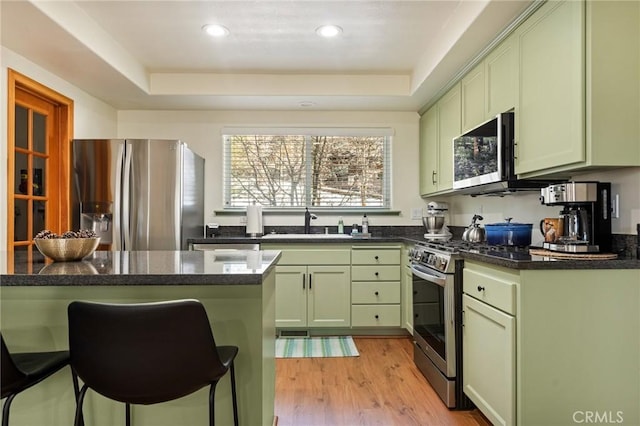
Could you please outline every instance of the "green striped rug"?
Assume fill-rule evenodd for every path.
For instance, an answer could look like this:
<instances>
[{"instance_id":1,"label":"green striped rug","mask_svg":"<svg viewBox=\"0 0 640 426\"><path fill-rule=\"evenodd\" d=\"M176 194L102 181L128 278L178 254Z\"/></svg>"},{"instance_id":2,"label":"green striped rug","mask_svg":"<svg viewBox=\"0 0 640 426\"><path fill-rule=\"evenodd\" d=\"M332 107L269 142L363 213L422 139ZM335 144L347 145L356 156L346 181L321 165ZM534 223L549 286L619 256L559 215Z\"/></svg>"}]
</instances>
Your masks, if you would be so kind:
<instances>
[{"instance_id":1,"label":"green striped rug","mask_svg":"<svg viewBox=\"0 0 640 426\"><path fill-rule=\"evenodd\" d=\"M358 357L359 353L351 336L342 336L338 337L318 337L296 338L276 338L276 358L294 358L317 357Z\"/></svg>"}]
</instances>

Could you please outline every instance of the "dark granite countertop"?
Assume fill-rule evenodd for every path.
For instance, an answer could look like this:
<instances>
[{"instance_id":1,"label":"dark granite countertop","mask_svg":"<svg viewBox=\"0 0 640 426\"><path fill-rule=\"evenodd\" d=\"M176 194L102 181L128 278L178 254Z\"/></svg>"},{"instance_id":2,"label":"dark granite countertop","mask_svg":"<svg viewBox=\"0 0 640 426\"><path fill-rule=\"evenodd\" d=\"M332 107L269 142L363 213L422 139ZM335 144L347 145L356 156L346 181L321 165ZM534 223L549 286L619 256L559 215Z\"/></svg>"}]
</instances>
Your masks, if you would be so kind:
<instances>
[{"instance_id":1,"label":"dark granite countertop","mask_svg":"<svg viewBox=\"0 0 640 426\"><path fill-rule=\"evenodd\" d=\"M254 285L261 284L264 276L274 267L280 257L280 251L222 250L210 251L151 251L125 252L97 251L91 256L77 262L53 262L36 251L30 260L25 253L15 253L12 261L6 252L1 254L8 261L4 263L0 262L0 286L42 286L131 285Z\"/></svg>"},{"instance_id":2,"label":"dark granite countertop","mask_svg":"<svg viewBox=\"0 0 640 426\"><path fill-rule=\"evenodd\" d=\"M312 243L325 244L329 243L333 244L340 243L354 244L361 243L401 243L407 240L404 236L373 236L364 238L344 236L340 236L336 234L311 234L307 237L302 234L295 234L291 235L285 234L277 234L277 239L269 236L261 237L224 237L202 238L194 238L186 240L190 244L277 244L284 243L288 244L295 243L302 243L307 244Z\"/></svg>"},{"instance_id":3,"label":"dark granite countertop","mask_svg":"<svg viewBox=\"0 0 640 426\"><path fill-rule=\"evenodd\" d=\"M494 265L513 269L524 270L544 270L605 269L638 269L640 275L640 260L620 258L612 260L578 259L561 259L535 255L519 252L508 252L496 251L482 252L462 251L461 255L463 259L478 261Z\"/></svg>"},{"instance_id":4,"label":"dark granite countertop","mask_svg":"<svg viewBox=\"0 0 640 426\"><path fill-rule=\"evenodd\" d=\"M463 259L475 260L502 267L521 270L532 270L591 269L640 269L640 260L631 258L620 257L614 260L561 259L532 255L520 252L514 252L490 251L463 251L461 255ZM350 244L366 242L379 243L407 243L412 244L426 241L416 236L392 236L388 235L376 236L367 239L336 237L313 237L305 238L298 235L291 238L286 238L286 234L281 234L280 238L221 237L194 239L187 240L193 244L275 244L282 243L286 244L297 243L343 243Z\"/></svg>"}]
</instances>

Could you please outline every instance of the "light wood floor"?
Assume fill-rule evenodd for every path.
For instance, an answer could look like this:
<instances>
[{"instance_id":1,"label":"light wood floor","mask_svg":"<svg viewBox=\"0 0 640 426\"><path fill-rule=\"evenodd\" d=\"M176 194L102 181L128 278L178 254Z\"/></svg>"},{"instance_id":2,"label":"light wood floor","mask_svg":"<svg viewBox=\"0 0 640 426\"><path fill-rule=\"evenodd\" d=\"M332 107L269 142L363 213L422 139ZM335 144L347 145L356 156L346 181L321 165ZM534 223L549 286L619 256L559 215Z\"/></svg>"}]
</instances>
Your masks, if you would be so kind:
<instances>
[{"instance_id":1,"label":"light wood floor","mask_svg":"<svg viewBox=\"0 0 640 426\"><path fill-rule=\"evenodd\" d=\"M412 425L442 425L487 426L491 424L477 411L449 411L414 365L412 341L408 338L354 338L360 356L348 358L301 358L276 360L276 387L275 410L278 426L336 426L369 425L399 426Z\"/></svg>"}]
</instances>

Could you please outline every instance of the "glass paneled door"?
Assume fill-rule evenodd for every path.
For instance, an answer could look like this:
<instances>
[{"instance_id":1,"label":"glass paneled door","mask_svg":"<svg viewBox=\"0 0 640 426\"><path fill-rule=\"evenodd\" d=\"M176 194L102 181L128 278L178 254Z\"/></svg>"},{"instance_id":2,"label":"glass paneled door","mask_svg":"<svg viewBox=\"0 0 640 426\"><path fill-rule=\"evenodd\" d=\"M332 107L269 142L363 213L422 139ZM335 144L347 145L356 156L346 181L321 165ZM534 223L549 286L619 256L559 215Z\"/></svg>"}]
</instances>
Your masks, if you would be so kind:
<instances>
[{"instance_id":1,"label":"glass paneled door","mask_svg":"<svg viewBox=\"0 0 640 426\"><path fill-rule=\"evenodd\" d=\"M55 109L53 105L27 92L16 91L16 99L14 121L14 152L13 185L13 242L14 250L31 250L35 233L47 228L51 214L51 203L56 197L49 193L48 188L55 187L57 179L57 173L52 173L50 169L51 160L50 151L51 139L54 133L55 116Z\"/></svg>"}]
</instances>

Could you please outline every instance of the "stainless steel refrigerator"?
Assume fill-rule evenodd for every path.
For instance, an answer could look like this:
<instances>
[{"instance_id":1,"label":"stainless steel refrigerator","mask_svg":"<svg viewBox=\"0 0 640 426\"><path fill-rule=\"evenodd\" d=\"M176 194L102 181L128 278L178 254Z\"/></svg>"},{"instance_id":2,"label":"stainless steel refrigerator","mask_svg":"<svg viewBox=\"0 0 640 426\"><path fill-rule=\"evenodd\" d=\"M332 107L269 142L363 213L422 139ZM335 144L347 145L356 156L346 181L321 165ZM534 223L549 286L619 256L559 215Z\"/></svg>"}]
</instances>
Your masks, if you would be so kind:
<instances>
[{"instance_id":1,"label":"stainless steel refrigerator","mask_svg":"<svg viewBox=\"0 0 640 426\"><path fill-rule=\"evenodd\" d=\"M204 233L204 160L179 140L130 139L89 140L73 140L72 179L73 183L72 196L73 229L93 229L101 238L101 248L115 250L179 250L187 248L186 239L194 237L202 237Z\"/></svg>"}]
</instances>

